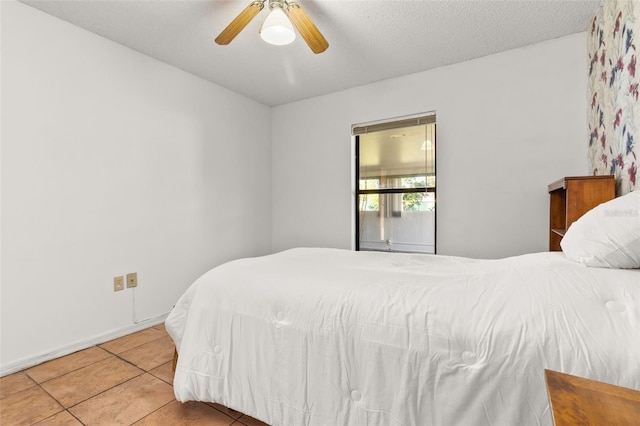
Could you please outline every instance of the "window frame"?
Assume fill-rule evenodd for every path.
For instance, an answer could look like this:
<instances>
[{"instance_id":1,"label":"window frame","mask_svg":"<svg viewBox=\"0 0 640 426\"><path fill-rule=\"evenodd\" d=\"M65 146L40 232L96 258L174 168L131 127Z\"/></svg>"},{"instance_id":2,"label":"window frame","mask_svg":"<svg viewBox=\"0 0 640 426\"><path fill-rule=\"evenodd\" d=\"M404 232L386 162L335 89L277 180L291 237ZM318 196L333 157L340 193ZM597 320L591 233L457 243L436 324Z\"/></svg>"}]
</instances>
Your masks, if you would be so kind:
<instances>
[{"instance_id":1,"label":"window frame","mask_svg":"<svg viewBox=\"0 0 640 426\"><path fill-rule=\"evenodd\" d=\"M360 135L368 132L366 126L361 127L353 126L354 146L354 168L355 172L354 205L354 245L355 251L360 251L360 195L375 194L381 195L388 194L421 193L434 193L435 200L434 233L434 247L433 254L437 254L437 210L437 143L434 139L434 166L433 173L426 174L427 177L432 176L436 177L435 186L429 187L426 181L426 187L408 188L361 189L360 188L360 163L359 159L360 153ZM418 118L419 124L434 124L434 137L437 133L437 123L435 117L435 113L426 116L426 122L422 122L423 118ZM407 124L406 120L398 123ZM369 131L378 131L378 129L372 129Z\"/></svg>"}]
</instances>

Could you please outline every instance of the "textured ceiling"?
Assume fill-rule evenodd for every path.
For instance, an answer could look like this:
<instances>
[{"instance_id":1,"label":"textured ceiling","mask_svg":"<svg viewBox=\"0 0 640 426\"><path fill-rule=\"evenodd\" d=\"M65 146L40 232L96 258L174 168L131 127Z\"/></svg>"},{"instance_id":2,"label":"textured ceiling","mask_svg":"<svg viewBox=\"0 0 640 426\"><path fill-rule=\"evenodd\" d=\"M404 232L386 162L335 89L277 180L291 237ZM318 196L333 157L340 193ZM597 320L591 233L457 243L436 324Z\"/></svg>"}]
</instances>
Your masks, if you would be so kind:
<instances>
[{"instance_id":1,"label":"textured ceiling","mask_svg":"<svg viewBox=\"0 0 640 426\"><path fill-rule=\"evenodd\" d=\"M329 0L299 1L331 45L325 53L314 55L299 36L291 46L277 47L266 44L259 38L258 31L267 9L259 14L229 46L218 46L212 40L252 0L216 1L184 0L126 0L22 0L22 2L157 59L268 105L278 105L376 81L435 68L587 30L591 20L598 10L600 0L490 0L371 1Z\"/></svg>"}]
</instances>

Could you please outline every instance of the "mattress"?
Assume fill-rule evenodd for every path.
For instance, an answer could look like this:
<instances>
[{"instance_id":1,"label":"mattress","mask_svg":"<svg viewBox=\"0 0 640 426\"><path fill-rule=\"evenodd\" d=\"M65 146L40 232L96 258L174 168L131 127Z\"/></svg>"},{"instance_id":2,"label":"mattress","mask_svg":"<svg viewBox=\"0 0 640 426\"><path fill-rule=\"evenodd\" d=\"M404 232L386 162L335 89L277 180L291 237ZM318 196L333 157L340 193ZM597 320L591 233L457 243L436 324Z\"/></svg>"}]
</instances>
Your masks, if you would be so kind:
<instances>
[{"instance_id":1,"label":"mattress","mask_svg":"<svg viewBox=\"0 0 640 426\"><path fill-rule=\"evenodd\" d=\"M552 425L544 377L546 368L640 390L640 271L591 268L567 260L561 252L538 253L496 260L479 260L446 256L358 252L334 249L300 248L262 257L236 260L212 269L196 281L179 300L165 322L180 354L174 378L176 399L217 402L274 425Z\"/></svg>"}]
</instances>

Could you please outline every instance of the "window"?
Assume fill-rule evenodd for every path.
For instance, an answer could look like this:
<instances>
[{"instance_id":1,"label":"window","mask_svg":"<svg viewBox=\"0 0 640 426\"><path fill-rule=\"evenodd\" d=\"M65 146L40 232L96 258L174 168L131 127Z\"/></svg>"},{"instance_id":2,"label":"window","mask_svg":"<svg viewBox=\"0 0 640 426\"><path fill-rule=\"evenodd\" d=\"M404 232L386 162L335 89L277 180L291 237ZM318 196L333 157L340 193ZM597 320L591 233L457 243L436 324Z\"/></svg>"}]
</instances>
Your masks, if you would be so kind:
<instances>
[{"instance_id":1,"label":"window","mask_svg":"<svg viewBox=\"0 0 640 426\"><path fill-rule=\"evenodd\" d=\"M435 169L435 114L417 118L354 128L356 140L355 148L356 168L356 250L366 250L435 253L436 174Z\"/></svg>"}]
</instances>

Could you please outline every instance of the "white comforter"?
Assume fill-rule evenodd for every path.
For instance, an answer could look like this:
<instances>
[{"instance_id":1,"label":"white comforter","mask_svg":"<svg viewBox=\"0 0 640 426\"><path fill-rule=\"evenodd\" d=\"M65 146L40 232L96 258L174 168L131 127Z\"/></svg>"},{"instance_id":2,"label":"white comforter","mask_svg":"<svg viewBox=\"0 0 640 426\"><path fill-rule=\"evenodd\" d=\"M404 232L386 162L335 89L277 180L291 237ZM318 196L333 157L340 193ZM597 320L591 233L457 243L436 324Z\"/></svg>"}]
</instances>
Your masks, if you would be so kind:
<instances>
[{"instance_id":1,"label":"white comforter","mask_svg":"<svg viewBox=\"0 0 640 426\"><path fill-rule=\"evenodd\" d=\"M543 370L548 368L640 390L640 271L589 268L567 260L562 253L539 253L498 260L476 260L444 256L393 254L325 249L294 249L273 255L230 262L207 272L190 287L171 312L165 323L178 348L179 358L174 380L175 395L179 401L196 400L218 402L274 425L532 425L552 423Z\"/></svg>"}]
</instances>

